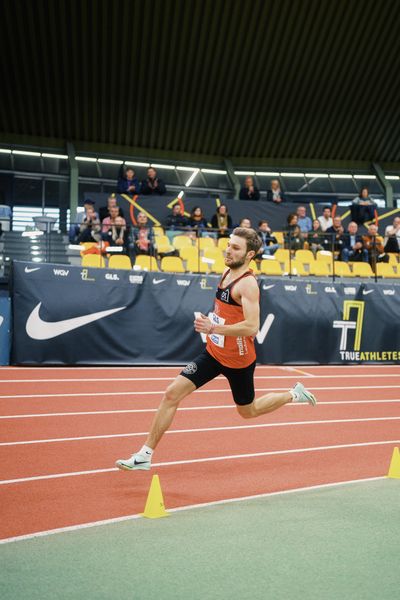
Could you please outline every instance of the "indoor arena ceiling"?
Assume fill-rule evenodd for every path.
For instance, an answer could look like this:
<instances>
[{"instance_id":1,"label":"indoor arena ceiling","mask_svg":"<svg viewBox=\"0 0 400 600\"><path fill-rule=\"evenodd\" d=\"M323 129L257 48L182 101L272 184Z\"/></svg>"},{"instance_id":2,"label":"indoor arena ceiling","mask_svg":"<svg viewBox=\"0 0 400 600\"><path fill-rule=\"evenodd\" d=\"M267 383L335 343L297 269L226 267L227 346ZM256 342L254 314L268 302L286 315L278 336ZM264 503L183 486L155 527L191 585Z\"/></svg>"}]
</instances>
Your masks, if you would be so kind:
<instances>
[{"instance_id":1,"label":"indoor arena ceiling","mask_svg":"<svg viewBox=\"0 0 400 600\"><path fill-rule=\"evenodd\" d=\"M1 11L1 58L0 143L62 145L71 140L81 150L140 155L221 161L224 156L239 164L273 164L284 159L295 161L334 161L400 163L399 124L400 2L393 0L180 0L3 0Z\"/></svg>"}]
</instances>

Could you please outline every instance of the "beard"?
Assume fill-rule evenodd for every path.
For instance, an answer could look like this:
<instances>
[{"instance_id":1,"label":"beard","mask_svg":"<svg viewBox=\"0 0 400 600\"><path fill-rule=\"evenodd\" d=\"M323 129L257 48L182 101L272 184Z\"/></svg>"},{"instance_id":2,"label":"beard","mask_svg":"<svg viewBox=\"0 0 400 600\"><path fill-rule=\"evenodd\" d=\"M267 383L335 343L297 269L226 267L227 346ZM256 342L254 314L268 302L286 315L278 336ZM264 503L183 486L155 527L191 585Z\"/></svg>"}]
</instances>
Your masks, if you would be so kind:
<instances>
[{"instance_id":1,"label":"beard","mask_svg":"<svg viewBox=\"0 0 400 600\"><path fill-rule=\"evenodd\" d=\"M240 259L236 260L236 262L233 262L227 263L225 258L225 263L229 268L234 270L239 268L243 266L246 262L246 255Z\"/></svg>"}]
</instances>

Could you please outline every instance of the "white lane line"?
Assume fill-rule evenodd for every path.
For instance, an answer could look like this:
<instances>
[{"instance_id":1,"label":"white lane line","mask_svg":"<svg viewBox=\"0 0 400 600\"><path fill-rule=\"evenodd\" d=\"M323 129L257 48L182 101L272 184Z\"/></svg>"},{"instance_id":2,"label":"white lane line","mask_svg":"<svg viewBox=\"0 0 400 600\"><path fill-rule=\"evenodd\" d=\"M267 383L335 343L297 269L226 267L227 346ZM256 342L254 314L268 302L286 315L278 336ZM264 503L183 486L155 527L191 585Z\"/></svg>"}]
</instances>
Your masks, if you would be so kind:
<instances>
[{"instance_id":1,"label":"white lane line","mask_svg":"<svg viewBox=\"0 0 400 600\"><path fill-rule=\"evenodd\" d=\"M295 367L288 366L284 366L283 368L282 366L282 370L289 371L293 371L302 375L304 375L308 377L315 377L316 375L310 373L299 368ZM291 377L291 375L287 375L290 377Z\"/></svg>"},{"instance_id":2,"label":"white lane line","mask_svg":"<svg viewBox=\"0 0 400 600\"><path fill-rule=\"evenodd\" d=\"M233 455L230 455L183 460L171 461L151 464L154 467L162 467L211 462L230 460L238 460L242 459L298 453L315 452L339 449L384 445L395 445L399 444L399 440L378 441L315 447L292 449ZM6 480L0 480L0 485L5 485L28 482L62 478L120 471L116 467L83 471L62 473L21 478Z\"/></svg>"},{"instance_id":3,"label":"white lane line","mask_svg":"<svg viewBox=\"0 0 400 600\"><path fill-rule=\"evenodd\" d=\"M163 394L165 390L159 390L157 391L143 391L103 392L60 393L54 394L28 394L6 395L0 395L0 399L31 398L36 398L40 399L44 398L71 397L109 396L111 397L115 396L138 395L150 395ZM375 389L398 389L399 385L381 385L377 386L367 385L365 386L342 386L320 387L313 386L309 389L313 391L338 390L352 390ZM193 392L194 394L225 393L230 391L228 387L220 389L198 389ZM280 388L272 387L274 388L256 388L254 392L288 391L288 387Z\"/></svg>"},{"instance_id":4,"label":"white lane line","mask_svg":"<svg viewBox=\"0 0 400 600\"><path fill-rule=\"evenodd\" d=\"M306 492L358 483L369 482L387 479L384 477L372 477L368 478L358 479L307 486L304 487L252 495L225 499L173 508L168 508L168 512L178 512L227 504L234 503L283 495ZM105 525L109 525L141 518L143 514L134 514L121 517L117 517L103 520L86 523L48 530L17 536L1 539L0 544L4 544L29 540L61 533L66 533Z\"/></svg>"},{"instance_id":5,"label":"white lane line","mask_svg":"<svg viewBox=\"0 0 400 600\"><path fill-rule=\"evenodd\" d=\"M114 378L71 378L49 379L8 379L0 380L0 384L9 383L15 383L19 384L30 383L77 383L94 382L98 383L109 382L128 382L151 381L171 381L171 377L139 377L116 377ZM358 378L367 379L371 377L377 378L400 377L400 373L386 374L374 374L342 374L334 375L335 379L344 378ZM275 376L269 375L255 375L254 380L276 380L298 379L297 375L279 375ZM332 375L316 375L290 368L298 373L305 375L309 378L326 379L332 379ZM219 376L214 379L225 380L224 376Z\"/></svg>"},{"instance_id":6,"label":"white lane line","mask_svg":"<svg viewBox=\"0 0 400 600\"><path fill-rule=\"evenodd\" d=\"M159 408L148 408L144 409L122 409L106 410L70 412L46 413L23 414L9 415L4 415L0 416L0 420L49 417L76 416L87 416L109 414L142 413L151 413L156 412ZM330 401L319 401L317 405L319 407L323 405L337 405L372 404L399 403L400 399L377 399L375 400L352 400ZM214 410L215 409L234 409L235 405L232 403L227 405L213 405L189 407L180 407L178 411ZM296 408L305 405L300 403L287 403L284 408Z\"/></svg>"},{"instance_id":7,"label":"white lane line","mask_svg":"<svg viewBox=\"0 0 400 600\"><path fill-rule=\"evenodd\" d=\"M391 417L377 417L365 418L339 419L292 422L277 422L273 423L231 426L223 426L211 427L168 430L164 433L168 434L197 433L208 432L234 430L239 430L293 426L353 423L389 421L400 420L400 416L393 416ZM129 437L148 436L148 431L143 432L132 432L116 434L109 434L63 438L42 439L10 442L1 442L0 447L62 442L90 440L119 438L124 437Z\"/></svg>"}]
</instances>

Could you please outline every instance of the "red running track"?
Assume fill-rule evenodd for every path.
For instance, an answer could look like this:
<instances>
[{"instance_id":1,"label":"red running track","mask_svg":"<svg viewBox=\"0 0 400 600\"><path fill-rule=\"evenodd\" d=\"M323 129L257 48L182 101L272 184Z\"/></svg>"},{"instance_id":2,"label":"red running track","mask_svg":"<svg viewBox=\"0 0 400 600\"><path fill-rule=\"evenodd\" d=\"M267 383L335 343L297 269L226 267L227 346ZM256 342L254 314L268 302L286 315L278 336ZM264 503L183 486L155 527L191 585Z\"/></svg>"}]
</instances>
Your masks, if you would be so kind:
<instances>
[{"instance_id":1,"label":"red running track","mask_svg":"<svg viewBox=\"0 0 400 600\"><path fill-rule=\"evenodd\" d=\"M396 366L346 367L260 367L256 371L256 389L261 390L289 389L299 378L316 393L320 404L316 407L290 405L254 421L243 421L237 414L224 379L217 379L187 399L157 451L153 471L126 473L114 469L115 458L128 456L141 445L166 385L179 372L179 368L55 368L2 368L0 385L0 454L1 474L0 489L2 512L0 539L137 514L143 510L152 475L160 474L166 507L171 508L315 485L386 475L393 448L400 440L400 368Z\"/></svg>"}]
</instances>

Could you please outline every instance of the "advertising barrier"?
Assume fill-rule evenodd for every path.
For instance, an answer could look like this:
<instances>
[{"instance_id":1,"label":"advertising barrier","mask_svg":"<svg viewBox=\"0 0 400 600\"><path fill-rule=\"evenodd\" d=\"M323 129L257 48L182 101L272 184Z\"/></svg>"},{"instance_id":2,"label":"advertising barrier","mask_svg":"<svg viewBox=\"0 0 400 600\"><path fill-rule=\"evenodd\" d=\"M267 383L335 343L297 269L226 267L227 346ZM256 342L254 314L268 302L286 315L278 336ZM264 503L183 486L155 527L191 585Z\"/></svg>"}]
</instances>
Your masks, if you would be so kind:
<instances>
[{"instance_id":1,"label":"advertising barrier","mask_svg":"<svg viewBox=\"0 0 400 600\"><path fill-rule=\"evenodd\" d=\"M10 357L11 333L11 324L10 319L11 311L10 304L11 306L11 301L8 295L0 295L0 365L8 365Z\"/></svg>"},{"instance_id":2,"label":"advertising barrier","mask_svg":"<svg viewBox=\"0 0 400 600\"><path fill-rule=\"evenodd\" d=\"M161 272L129 271L15 262L13 272L13 344L12 361L16 364L112 365L117 364L183 364L193 359L204 347L205 337L195 333L193 327L194 313L199 311L207 314L212 308L219 277L186 274L178 275ZM400 363L400 285L348 280L344 284L296 278L273 279L261 277L259 281L261 310L260 329L256 337L257 360L263 364L343 364L355 362Z\"/></svg>"}]
</instances>

